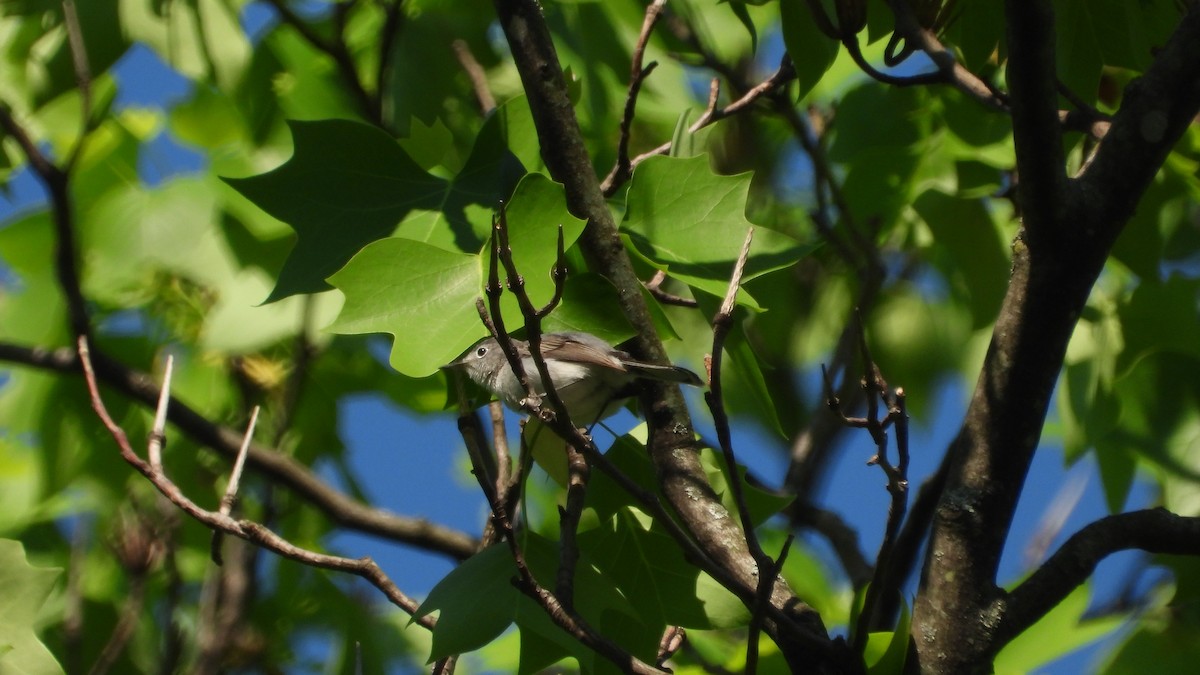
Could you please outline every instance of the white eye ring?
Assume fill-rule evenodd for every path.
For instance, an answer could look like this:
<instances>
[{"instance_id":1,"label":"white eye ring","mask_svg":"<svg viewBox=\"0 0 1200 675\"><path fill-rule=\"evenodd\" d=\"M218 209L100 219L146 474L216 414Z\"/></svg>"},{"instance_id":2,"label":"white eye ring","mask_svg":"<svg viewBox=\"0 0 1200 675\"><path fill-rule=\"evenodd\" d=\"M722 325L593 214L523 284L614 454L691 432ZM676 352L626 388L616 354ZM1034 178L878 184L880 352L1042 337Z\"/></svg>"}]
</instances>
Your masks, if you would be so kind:
<instances>
[{"instance_id":1,"label":"white eye ring","mask_svg":"<svg viewBox=\"0 0 1200 675\"><path fill-rule=\"evenodd\" d=\"M482 346L477 349L475 353L477 357L482 358L488 351L487 347Z\"/></svg>"}]
</instances>

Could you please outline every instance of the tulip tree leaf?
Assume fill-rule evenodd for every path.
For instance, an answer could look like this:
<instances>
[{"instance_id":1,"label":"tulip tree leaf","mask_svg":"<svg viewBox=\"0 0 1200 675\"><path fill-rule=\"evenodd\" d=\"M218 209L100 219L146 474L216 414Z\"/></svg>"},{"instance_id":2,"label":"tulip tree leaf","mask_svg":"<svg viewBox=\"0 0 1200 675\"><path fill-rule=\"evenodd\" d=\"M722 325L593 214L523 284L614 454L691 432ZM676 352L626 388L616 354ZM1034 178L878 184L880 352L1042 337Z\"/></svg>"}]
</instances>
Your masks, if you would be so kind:
<instances>
[{"instance_id":1,"label":"tulip tree leaf","mask_svg":"<svg viewBox=\"0 0 1200 675\"><path fill-rule=\"evenodd\" d=\"M275 170L250 178L227 180L232 186L271 215L291 225L298 234L297 244L279 274L279 281L267 300L272 301L298 293L318 292L329 288L325 280L367 244L390 234L410 210L438 208L446 189L447 182L424 171L384 132L364 124L343 120L327 120L315 122L289 121L296 149L292 158Z\"/></svg>"},{"instance_id":2,"label":"tulip tree leaf","mask_svg":"<svg viewBox=\"0 0 1200 675\"><path fill-rule=\"evenodd\" d=\"M27 561L24 548L20 542L0 538L0 673L27 673L31 675L50 675L63 672L62 668L34 632L40 611L62 570L32 567Z\"/></svg>"},{"instance_id":3,"label":"tulip tree leaf","mask_svg":"<svg viewBox=\"0 0 1200 675\"><path fill-rule=\"evenodd\" d=\"M744 216L751 175L722 176L712 173L706 155L691 158L653 157L639 165L632 179L621 230L629 239L635 250L658 268L668 271L673 277L718 297L725 295L733 268L751 224ZM792 264L814 249L782 233L762 227L755 227L754 239L743 277L743 282ZM758 307L743 289L739 294L740 303Z\"/></svg>"},{"instance_id":4,"label":"tulip tree leaf","mask_svg":"<svg viewBox=\"0 0 1200 675\"><path fill-rule=\"evenodd\" d=\"M330 329L338 333L391 333L395 339L390 359L392 366L405 375L419 377L433 374L439 366L449 362L463 350L455 345L467 344L480 331L474 301L481 294L479 256L450 252L424 243L401 238L387 238L368 244L340 271L330 277L330 282L346 295L346 302L341 313Z\"/></svg>"},{"instance_id":5,"label":"tulip tree leaf","mask_svg":"<svg viewBox=\"0 0 1200 675\"><path fill-rule=\"evenodd\" d=\"M474 303L483 293L489 255L486 247L478 254L459 253L408 238L392 237L370 243L329 280L346 295L346 305L330 330L341 333L390 333L395 337L390 362L397 371L414 378L431 375L486 333ZM570 246L582 231L584 223L567 212L563 187L538 174L530 174L517 186L506 212L514 261L525 280L527 293L535 304L547 302L552 295L553 281L549 273L556 258L558 224L563 226L565 246ZM522 326L521 315L511 294L506 293L503 302L507 330L514 331Z\"/></svg>"}]
</instances>

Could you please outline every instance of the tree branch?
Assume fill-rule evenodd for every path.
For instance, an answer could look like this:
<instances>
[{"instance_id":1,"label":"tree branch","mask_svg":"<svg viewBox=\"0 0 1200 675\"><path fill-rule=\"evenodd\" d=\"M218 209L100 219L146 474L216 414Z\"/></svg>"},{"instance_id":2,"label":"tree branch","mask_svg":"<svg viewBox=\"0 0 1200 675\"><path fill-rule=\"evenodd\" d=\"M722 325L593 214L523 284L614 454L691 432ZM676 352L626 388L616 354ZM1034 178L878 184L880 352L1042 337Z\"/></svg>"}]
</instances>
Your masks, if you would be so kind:
<instances>
[{"instance_id":1,"label":"tree branch","mask_svg":"<svg viewBox=\"0 0 1200 675\"><path fill-rule=\"evenodd\" d=\"M1054 9L1051 3L1020 0L1006 0L1008 56L1007 79L1009 88L1018 175L1018 198L1026 232L1050 236L1049 231L1063 214L1066 177L1062 140L1062 129L1058 117L1057 80L1053 66L1056 62Z\"/></svg>"},{"instance_id":2,"label":"tree branch","mask_svg":"<svg viewBox=\"0 0 1200 675\"><path fill-rule=\"evenodd\" d=\"M111 418L100 396L95 370L91 361L86 337L80 336L78 340L78 353L93 408L118 445L122 458L142 475L164 496L188 515L211 529L233 535L272 551L282 556L313 567L345 572L361 577L376 587L395 605L412 616L420 604L402 592L370 558L352 559L318 553L298 547L258 523L247 520L237 520L225 514L204 509L191 500L162 471L157 471L134 451L123 429ZM425 616L414 620L430 630L436 622L432 617ZM161 436L165 431L159 427L151 434Z\"/></svg>"},{"instance_id":3,"label":"tree branch","mask_svg":"<svg viewBox=\"0 0 1200 675\"><path fill-rule=\"evenodd\" d=\"M1200 518L1180 516L1160 508L1113 515L1091 523L1073 535L1032 575L998 602L1002 619L997 629L995 646L997 650L1034 624L1093 574L1099 562L1109 555L1123 550L1138 549L1152 553L1200 556Z\"/></svg>"},{"instance_id":4,"label":"tree branch","mask_svg":"<svg viewBox=\"0 0 1200 675\"><path fill-rule=\"evenodd\" d=\"M478 546L476 540L466 534L420 519L405 518L381 509L371 508L334 489L301 464L290 457L257 444L252 444L247 459L249 465L272 480L290 488L340 526L443 554L461 560L471 557ZM229 459L235 458L242 439L238 432L212 422L177 399L170 398L168 419L195 441L212 448ZM93 354L92 359L98 380L147 406L155 406L160 390L149 375L132 369L101 354ZM81 374L81 367L76 351L66 348L50 350L0 343L0 360L57 372Z\"/></svg>"},{"instance_id":5,"label":"tree branch","mask_svg":"<svg viewBox=\"0 0 1200 675\"><path fill-rule=\"evenodd\" d=\"M959 434L951 446L945 490L936 511L928 548L925 572L914 615L913 634L917 652L916 667L931 673L962 673L976 668L998 650L994 611L1003 592L996 587L996 573L1016 505L1038 443L1069 340L1112 245L1150 181L1200 106L1200 18L1190 11L1141 81L1131 86L1089 171L1071 182L1065 177L1054 75L1054 32L1050 4L1008 1L1009 76L1019 172L1018 197L1025 224L1013 245L1012 273L981 374ZM963 650L938 650L938 644L967 645Z\"/></svg>"}]
</instances>

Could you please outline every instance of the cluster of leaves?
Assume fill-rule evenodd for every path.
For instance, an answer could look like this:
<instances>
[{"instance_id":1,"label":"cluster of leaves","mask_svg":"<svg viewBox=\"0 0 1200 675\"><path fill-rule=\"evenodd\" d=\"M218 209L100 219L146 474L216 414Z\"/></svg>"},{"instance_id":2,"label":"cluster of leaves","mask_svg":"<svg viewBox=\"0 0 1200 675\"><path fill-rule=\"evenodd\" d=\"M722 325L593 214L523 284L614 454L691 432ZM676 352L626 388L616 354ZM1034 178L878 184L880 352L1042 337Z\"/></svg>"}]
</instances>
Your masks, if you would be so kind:
<instances>
[{"instance_id":1,"label":"cluster of leaves","mask_svg":"<svg viewBox=\"0 0 1200 675\"><path fill-rule=\"evenodd\" d=\"M396 615L363 611L360 591L301 565L245 551L222 571L210 566L208 532L179 518L114 452L76 375L29 350L74 349L62 267L77 267L98 350L139 371L154 371L167 352L175 356L174 394L213 424L240 427L254 404L265 409L260 438L302 466L322 465L355 500L364 497L338 432L346 399L378 393L411 412L436 413L446 409L446 380L437 370L485 333L474 306L486 280L493 214L504 203L516 262L535 304L550 299L559 225L571 274L544 330L584 330L618 343L635 333L621 311L622 289L590 270L578 242L585 227L546 168L530 108L487 3L476 0L328 3L115 0L21 1L0 8L0 103L47 157L72 163L67 198L77 248L52 266L64 241L54 203L6 215L1 235L0 341L7 364L0 380L0 536L21 540L31 560L73 571L42 608L47 572L31 571L17 545L0 541L0 597L14 597L14 611L0 611L0 670L56 671L31 631L46 624L49 648L71 670L98 661L117 637L86 627L120 625L132 588L144 588L141 613L109 666L119 672L153 672L177 663L296 669L298 639L319 634L326 669L348 672L359 658L380 668L478 650L482 667L528 673L571 657L588 673L613 667L569 637L510 583L515 567L507 548L493 545L462 563L431 592L419 613L439 618L431 637ZM851 368L844 346L853 308L861 307L876 359L907 392L912 414L925 417L939 382L948 376L974 378L1006 289L1017 216L1011 198L1015 160L1011 122L960 88L891 86L866 78L847 44L821 30L810 7L848 2L679 2L646 44L659 66L642 84L629 139L635 153L672 139L672 152L640 161L609 202L634 268L644 281L665 272L668 291L695 302L679 308L644 290L660 336L674 337L678 359L700 364L747 227L756 226L728 351L727 407L743 423L763 426L782 457L806 437L825 448L799 482L773 486L790 495L819 494L839 431L815 434L824 398L796 376L824 360ZM1200 276L1197 265L1200 135L1194 126L1167 161L1120 239L1075 333L1059 390L1057 427L1070 461L1095 458L1111 511L1123 509L1136 476L1148 473L1161 487L1161 504L1177 514L1196 515L1200 458ZM598 473L588 486L575 605L599 632L651 664L667 626L692 628L677 671L744 667L747 608L691 560L631 495ZM584 140L598 176L621 158L617 136L645 4L622 0L545 4ZM1071 104L1101 116L1118 109L1122 87L1147 67L1180 18L1174 3L1077 2L1057 1L1058 73ZM339 518L263 471L242 489L241 510L300 546L322 549ZM957 3L939 33L968 71L998 83L1007 54L999 3ZM1195 564L1165 558L1176 585L1155 590L1143 619L1111 660L1116 673L1168 640L1174 630L1194 636L1198 625L1170 608L1195 600ZM1114 627L1115 620L1079 627L1089 589L1084 587L1000 657L997 668L1031 669ZM780 575L832 627L854 625L856 588L799 542ZM696 74L721 73L729 103L763 78L760 67L782 42L795 76L745 114L692 130L704 102ZM519 542L537 579L555 578L560 487L533 480ZM194 431L172 434L167 471L196 501L218 500L229 468ZM159 109L125 105L117 64L146 49L188 81L187 93ZM658 489L641 428L606 450L613 464L648 491ZM750 510L766 550L779 553L788 529L776 518L792 498L751 489ZM881 673L900 668L909 636L903 619L867 643L867 663ZM866 58L878 63L896 26L886 2L861 4ZM167 140L201 157L204 169L149 181ZM0 180L29 179L30 158L10 129L0 145ZM141 402L113 393L108 406L133 438L146 433L150 415ZM728 512L737 511L728 483L745 475L706 449L701 459ZM118 554L139 536L159 542L151 565ZM1067 137L1072 166L1084 165L1095 139L1079 132ZM236 607L224 644L205 643L204 632L220 635L217 606ZM499 106L484 111L470 65L481 69ZM88 77L81 81L69 12L77 12ZM764 640L760 669L783 672L784 658ZM391 335L391 359L375 359L371 334ZM505 323L521 325L517 304L505 296ZM250 576L253 592L231 590L237 573Z\"/></svg>"}]
</instances>

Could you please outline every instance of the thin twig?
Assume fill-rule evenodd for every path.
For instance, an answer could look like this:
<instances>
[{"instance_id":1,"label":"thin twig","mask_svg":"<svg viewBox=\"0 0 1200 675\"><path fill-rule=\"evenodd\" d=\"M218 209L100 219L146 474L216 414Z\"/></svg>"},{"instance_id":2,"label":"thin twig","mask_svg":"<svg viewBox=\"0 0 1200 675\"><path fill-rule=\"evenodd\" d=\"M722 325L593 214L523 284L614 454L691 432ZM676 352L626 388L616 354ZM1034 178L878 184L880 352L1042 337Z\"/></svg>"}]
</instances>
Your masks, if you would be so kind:
<instances>
[{"instance_id":1,"label":"thin twig","mask_svg":"<svg viewBox=\"0 0 1200 675\"><path fill-rule=\"evenodd\" d=\"M395 605L411 615L415 615L419 603L403 593L379 567L369 558L352 559L318 553L296 546L258 523L244 519L236 520L226 515L204 509L183 494L180 488L163 473L156 471L133 450L123 429L112 419L101 398L95 371L92 365L87 336L78 336L77 347L93 410L117 443L122 458L151 482L154 487L181 510L211 529L217 529L263 547L289 559L314 567L351 573L364 579L376 587ZM413 620L430 630L437 621L431 617L424 616Z\"/></svg>"},{"instance_id":2,"label":"thin twig","mask_svg":"<svg viewBox=\"0 0 1200 675\"><path fill-rule=\"evenodd\" d=\"M959 63L952 52L941 43L934 32L920 25L913 13L910 4L902 0L887 0L896 18L895 27L896 33L903 36L906 45L915 45L928 56L938 70L928 75L928 79L936 75L937 82L950 84L983 105L994 110L1008 111L1007 95L1000 92ZM907 81L893 84L927 84L931 82ZM876 73L867 71L872 77L876 77Z\"/></svg>"},{"instance_id":3,"label":"thin twig","mask_svg":"<svg viewBox=\"0 0 1200 675\"><path fill-rule=\"evenodd\" d=\"M162 387L158 401L152 427L147 444L149 461L152 468L160 473L163 469L162 450L166 442L165 429L170 399L170 389L173 373L173 355L168 354L166 358Z\"/></svg>"},{"instance_id":4,"label":"thin twig","mask_svg":"<svg viewBox=\"0 0 1200 675\"><path fill-rule=\"evenodd\" d=\"M64 166L64 171L69 174L83 151L91 127L92 109L92 78L82 31L74 0L62 0L63 13L77 86L80 93L81 105L81 116L79 136L67 156Z\"/></svg>"},{"instance_id":5,"label":"thin twig","mask_svg":"<svg viewBox=\"0 0 1200 675\"><path fill-rule=\"evenodd\" d=\"M225 492L220 502L219 513L226 516L230 514L238 492L246 456L252 439L260 410L259 406L253 407L242 444L235 460Z\"/></svg>"},{"instance_id":6,"label":"thin twig","mask_svg":"<svg viewBox=\"0 0 1200 675\"><path fill-rule=\"evenodd\" d=\"M260 410L259 406L254 405L243 441L233 465L226 489L219 504L218 513L223 516L229 516L236 500L247 453L252 439ZM221 531L215 529L211 540L210 551L211 560L219 566L223 565L221 547L223 536ZM162 433L156 427L155 433Z\"/></svg>"},{"instance_id":7,"label":"thin twig","mask_svg":"<svg viewBox=\"0 0 1200 675\"><path fill-rule=\"evenodd\" d=\"M729 419L724 407L722 379L723 345L733 325L733 314L753 239L754 231L752 226L747 231L741 251L734 266L727 292L717 314L712 321L713 331L712 355L708 360L709 391L704 395L712 414L719 443L728 473L729 485L735 501L748 549L758 568L759 574L752 611L746 661L747 672L753 673L757 663L757 636L762 624L765 611L778 571L770 557L765 554L756 535L752 514L749 510L732 442Z\"/></svg>"},{"instance_id":8,"label":"thin twig","mask_svg":"<svg viewBox=\"0 0 1200 675\"><path fill-rule=\"evenodd\" d=\"M717 106L717 94L720 88L714 79L705 113L695 122L688 127L688 132L693 134L716 122L744 111L772 92L782 89L795 78L795 72L786 56L779 69L760 84L750 89L735 101L722 108ZM651 157L665 154L671 150L671 142L668 141L651 150L640 154L630 160L630 169L634 168ZM601 184L601 190L606 197L612 197L624 181L619 181L615 175L611 173Z\"/></svg>"},{"instance_id":9,"label":"thin twig","mask_svg":"<svg viewBox=\"0 0 1200 675\"><path fill-rule=\"evenodd\" d=\"M627 181L631 173L632 167L629 156L629 141L638 97L643 83L650 74L657 66L657 62L652 62L643 66L645 50L653 29L665 6L667 0L655 0L646 8L641 30L632 54L630 80L625 102L624 111L619 126L619 134L617 160L608 177L603 181L603 185L620 185Z\"/></svg>"},{"instance_id":10,"label":"thin twig","mask_svg":"<svg viewBox=\"0 0 1200 675\"><path fill-rule=\"evenodd\" d=\"M475 465L473 473L490 506L490 517L494 528L508 545L510 553L517 568L518 576L514 583L517 588L541 607L555 624L585 646L628 672L660 675L665 672L641 661L593 629L566 604L562 603L557 597L538 582L529 568L523 551L516 537L511 519L498 499L493 485L487 480L481 467ZM477 461L473 454L472 461Z\"/></svg>"},{"instance_id":11,"label":"thin twig","mask_svg":"<svg viewBox=\"0 0 1200 675\"><path fill-rule=\"evenodd\" d=\"M865 373L862 380L867 408L867 416L859 418L846 416L835 394L826 370L822 368L828 405L848 426L866 429L876 445L876 453L867 464L878 464L884 471L888 479L887 489L891 497L887 522L874 570L851 640L855 653L862 653L885 587L884 580L888 576L892 551L906 512L908 487L907 474L909 459L907 418L903 389L897 388L894 393L889 393L887 384L871 355L860 316L857 321L860 352ZM895 425L898 459L894 467L887 458L888 437L885 429ZM881 401L887 405L887 412L881 418L878 407Z\"/></svg>"},{"instance_id":12,"label":"thin twig","mask_svg":"<svg viewBox=\"0 0 1200 675\"><path fill-rule=\"evenodd\" d=\"M661 303L671 305L683 307L694 308L698 307L698 302L692 298L687 298L667 292L661 286L667 278L666 272L662 270L658 270L650 281L643 284L647 291Z\"/></svg>"},{"instance_id":13,"label":"thin twig","mask_svg":"<svg viewBox=\"0 0 1200 675\"><path fill-rule=\"evenodd\" d=\"M450 43L456 58L471 82L473 91L481 111L485 116L492 112L497 106L496 101L490 90L485 71L472 52L467 42L461 39L457 39Z\"/></svg>"}]
</instances>

